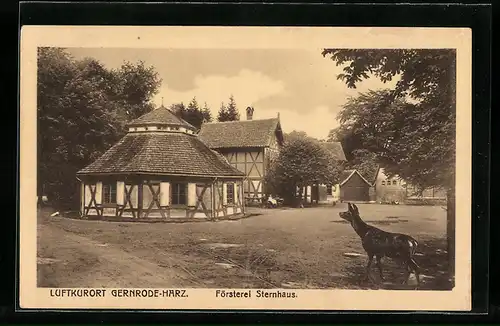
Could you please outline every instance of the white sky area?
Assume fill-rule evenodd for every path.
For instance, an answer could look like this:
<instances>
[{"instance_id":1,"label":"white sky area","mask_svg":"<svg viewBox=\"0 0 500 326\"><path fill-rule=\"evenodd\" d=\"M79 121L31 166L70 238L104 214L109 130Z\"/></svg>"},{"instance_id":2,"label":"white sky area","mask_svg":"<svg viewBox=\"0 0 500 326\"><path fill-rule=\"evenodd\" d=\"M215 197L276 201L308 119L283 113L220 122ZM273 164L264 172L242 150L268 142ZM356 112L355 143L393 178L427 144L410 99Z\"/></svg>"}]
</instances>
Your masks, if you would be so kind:
<instances>
[{"instance_id":1,"label":"white sky area","mask_svg":"<svg viewBox=\"0 0 500 326\"><path fill-rule=\"evenodd\" d=\"M375 78L365 80L357 85L357 89L348 89L344 82L337 80L337 75L342 72L342 67L321 55L322 49L282 49L256 50L240 49L142 49L72 48L67 50L77 59L93 57L109 68L117 68L125 61L135 62L142 60L148 66L154 66L163 81L159 92L153 100L159 106L162 101L165 106L175 103L183 102L187 105L195 95L201 108L205 101L210 108L215 121L221 102L227 103L231 94L233 95L242 120L246 119L245 107L254 106L254 119L276 117L279 111L283 132L302 131L313 137L320 139L326 138L330 130L339 126L336 116L349 96L355 96L358 92L393 87L395 81L385 84Z\"/></svg>"}]
</instances>

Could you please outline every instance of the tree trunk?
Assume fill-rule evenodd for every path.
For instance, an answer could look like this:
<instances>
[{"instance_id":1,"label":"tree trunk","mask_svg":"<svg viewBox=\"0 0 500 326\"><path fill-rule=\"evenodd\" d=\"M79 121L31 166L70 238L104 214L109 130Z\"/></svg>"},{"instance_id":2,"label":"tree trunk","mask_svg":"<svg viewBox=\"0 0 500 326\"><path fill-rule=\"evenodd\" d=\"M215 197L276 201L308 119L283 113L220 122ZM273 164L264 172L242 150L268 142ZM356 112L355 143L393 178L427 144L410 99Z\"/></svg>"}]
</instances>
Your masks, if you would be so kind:
<instances>
[{"instance_id":1,"label":"tree trunk","mask_svg":"<svg viewBox=\"0 0 500 326\"><path fill-rule=\"evenodd\" d=\"M450 277L453 281L453 285L454 287L455 271L455 226L456 222L455 209L455 187L454 185L447 190L447 248L449 260L449 271Z\"/></svg>"},{"instance_id":2,"label":"tree trunk","mask_svg":"<svg viewBox=\"0 0 500 326\"><path fill-rule=\"evenodd\" d=\"M303 202L304 191L304 187L302 186L300 186L299 189L299 197L298 195L296 206L300 207L300 206Z\"/></svg>"}]
</instances>

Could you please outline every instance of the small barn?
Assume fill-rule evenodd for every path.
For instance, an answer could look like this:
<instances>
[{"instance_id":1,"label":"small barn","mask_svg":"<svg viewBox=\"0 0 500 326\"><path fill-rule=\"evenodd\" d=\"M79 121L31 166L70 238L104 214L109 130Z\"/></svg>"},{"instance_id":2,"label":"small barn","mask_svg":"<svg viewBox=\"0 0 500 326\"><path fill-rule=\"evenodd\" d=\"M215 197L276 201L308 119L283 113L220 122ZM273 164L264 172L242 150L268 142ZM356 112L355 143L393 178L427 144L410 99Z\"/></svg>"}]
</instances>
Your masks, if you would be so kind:
<instances>
[{"instance_id":1,"label":"small barn","mask_svg":"<svg viewBox=\"0 0 500 326\"><path fill-rule=\"evenodd\" d=\"M243 182L245 175L229 164L223 156L212 150L198 138L195 127L173 114L169 109L162 106L128 123L128 133L119 141L95 161L76 174L81 182L81 215L96 218L168 219L191 218L211 219L244 213L243 192Z\"/></svg>"},{"instance_id":2,"label":"small barn","mask_svg":"<svg viewBox=\"0 0 500 326\"><path fill-rule=\"evenodd\" d=\"M340 187L340 200L344 202L370 202L370 189L373 185L368 181L356 170L344 170L340 178L341 181L339 185Z\"/></svg>"}]
</instances>

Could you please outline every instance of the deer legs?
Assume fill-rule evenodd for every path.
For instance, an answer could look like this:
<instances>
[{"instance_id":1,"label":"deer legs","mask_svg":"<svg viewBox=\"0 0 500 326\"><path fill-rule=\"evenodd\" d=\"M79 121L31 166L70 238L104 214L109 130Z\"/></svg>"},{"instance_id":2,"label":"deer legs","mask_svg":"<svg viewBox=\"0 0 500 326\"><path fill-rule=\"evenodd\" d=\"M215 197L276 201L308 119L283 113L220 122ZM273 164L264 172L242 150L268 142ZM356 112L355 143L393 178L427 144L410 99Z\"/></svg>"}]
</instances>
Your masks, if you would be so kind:
<instances>
[{"instance_id":1,"label":"deer legs","mask_svg":"<svg viewBox=\"0 0 500 326\"><path fill-rule=\"evenodd\" d=\"M370 275L370 270L374 255L372 254L368 254L368 260L367 264L366 269L364 280L371 280Z\"/></svg>"},{"instance_id":2,"label":"deer legs","mask_svg":"<svg viewBox=\"0 0 500 326\"><path fill-rule=\"evenodd\" d=\"M368 254L368 260L364 279L365 281L370 280L373 282L373 280L370 276L370 271L374 256L375 258L376 256L376 263L379 273L381 281L382 280L384 280L381 262L382 256L372 254Z\"/></svg>"},{"instance_id":3,"label":"deer legs","mask_svg":"<svg viewBox=\"0 0 500 326\"><path fill-rule=\"evenodd\" d=\"M376 257L376 261L380 276L380 279L383 281L384 280L382 267L381 264L381 259L382 257L378 255Z\"/></svg>"},{"instance_id":4,"label":"deer legs","mask_svg":"<svg viewBox=\"0 0 500 326\"><path fill-rule=\"evenodd\" d=\"M420 285L420 282L419 267L413 258L409 258L404 264L405 267L407 272L405 280L404 279L403 284L407 284L410 276L412 272L414 273L416 278L417 284L417 289Z\"/></svg>"},{"instance_id":5,"label":"deer legs","mask_svg":"<svg viewBox=\"0 0 500 326\"><path fill-rule=\"evenodd\" d=\"M413 271L415 275L417 283L417 288L420 287L420 282L419 267L413 258L411 258L408 265Z\"/></svg>"}]
</instances>

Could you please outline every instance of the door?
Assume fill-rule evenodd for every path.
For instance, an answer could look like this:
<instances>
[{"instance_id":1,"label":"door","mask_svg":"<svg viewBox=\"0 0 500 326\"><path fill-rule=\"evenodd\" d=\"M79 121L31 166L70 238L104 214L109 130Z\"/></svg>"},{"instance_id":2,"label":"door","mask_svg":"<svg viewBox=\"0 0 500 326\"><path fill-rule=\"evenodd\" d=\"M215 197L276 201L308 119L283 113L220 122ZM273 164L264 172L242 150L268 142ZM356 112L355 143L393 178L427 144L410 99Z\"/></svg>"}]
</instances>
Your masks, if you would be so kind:
<instances>
[{"instance_id":1,"label":"door","mask_svg":"<svg viewBox=\"0 0 500 326\"><path fill-rule=\"evenodd\" d=\"M368 187L356 186L344 186L346 187L341 187L341 197L342 201L346 202L353 201L369 201L369 191Z\"/></svg>"}]
</instances>

